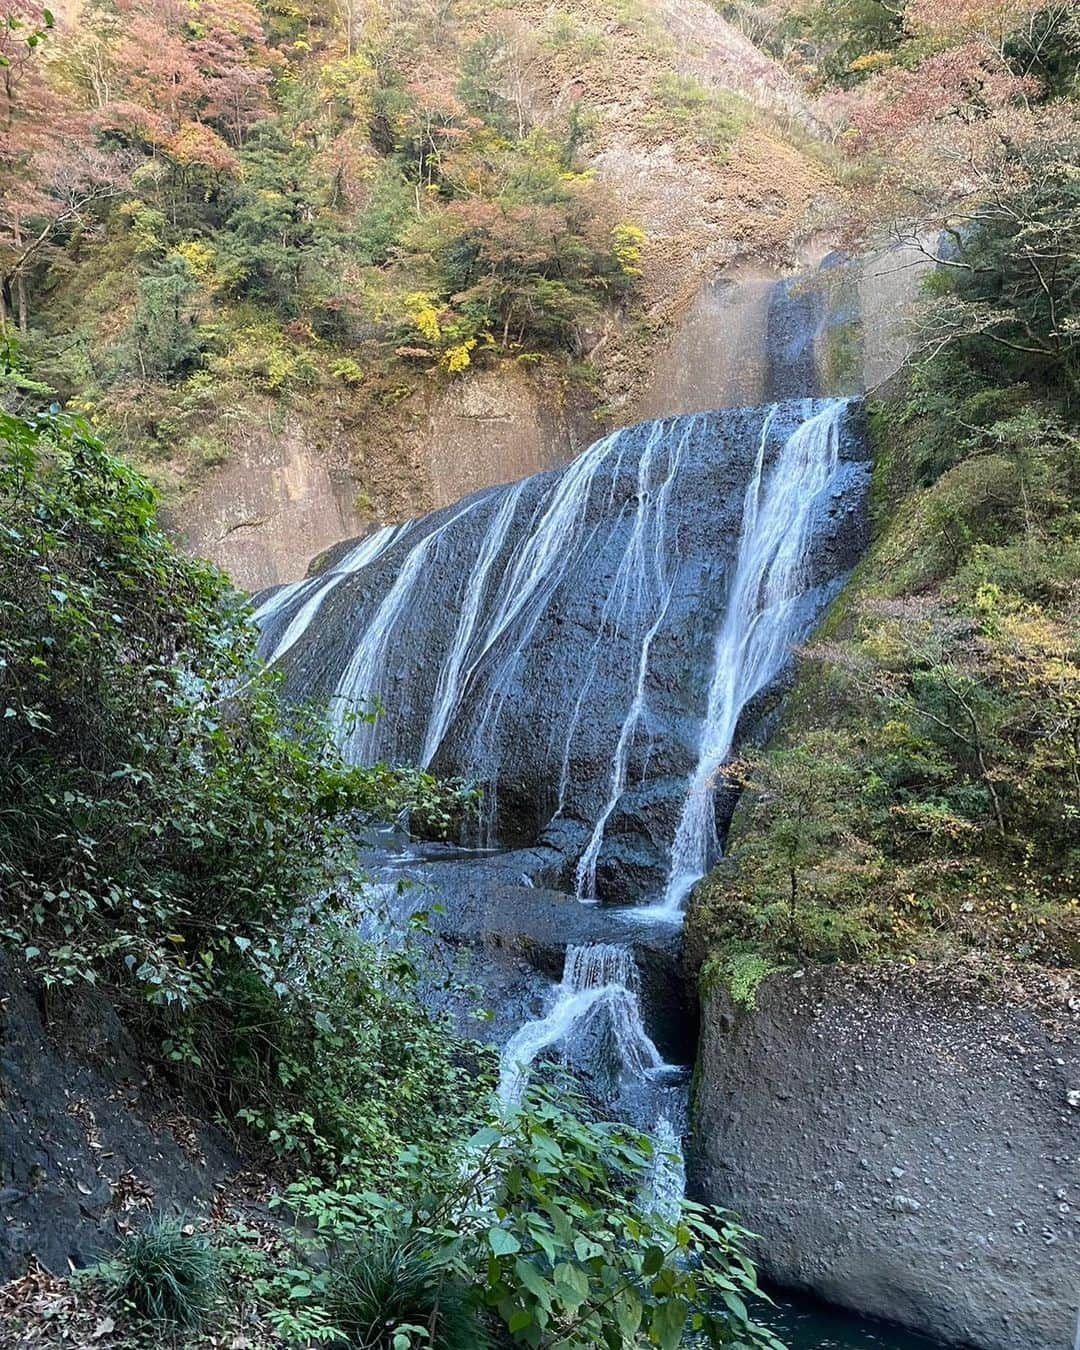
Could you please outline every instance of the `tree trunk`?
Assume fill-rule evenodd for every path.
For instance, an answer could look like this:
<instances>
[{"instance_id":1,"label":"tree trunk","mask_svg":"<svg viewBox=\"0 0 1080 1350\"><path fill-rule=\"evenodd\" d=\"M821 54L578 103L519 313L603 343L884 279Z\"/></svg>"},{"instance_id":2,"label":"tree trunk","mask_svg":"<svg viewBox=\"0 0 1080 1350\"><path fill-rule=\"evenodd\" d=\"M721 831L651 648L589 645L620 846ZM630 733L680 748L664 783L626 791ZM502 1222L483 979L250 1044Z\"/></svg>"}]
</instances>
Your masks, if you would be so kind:
<instances>
[{"instance_id":1,"label":"tree trunk","mask_svg":"<svg viewBox=\"0 0 1080 1350\"><path fill-rule=\"evenodd\" d=\"M27 330L27 301L25 279L21 267L16 273L15 281L16 291L16 301L19 331L25 334ZM16 223L13 228L15 246L17 250L21 249L23 241L20 226Z\"/></svg>"}]
</instances>

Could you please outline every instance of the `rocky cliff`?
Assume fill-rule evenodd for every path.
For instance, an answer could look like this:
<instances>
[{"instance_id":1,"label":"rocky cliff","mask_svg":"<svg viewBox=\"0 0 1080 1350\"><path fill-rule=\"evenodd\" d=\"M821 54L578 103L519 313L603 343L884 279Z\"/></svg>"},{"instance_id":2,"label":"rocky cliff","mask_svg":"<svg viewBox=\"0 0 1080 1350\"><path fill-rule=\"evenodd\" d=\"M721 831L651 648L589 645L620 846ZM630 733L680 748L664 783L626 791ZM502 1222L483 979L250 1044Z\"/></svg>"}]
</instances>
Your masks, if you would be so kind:
<instances>
[{"instance_id":1,"label":"rocky cliff","mask_svg":"<svg viewBox=\"0 0 1080 1350\"><path fill-rule=\"evenodd\" d=\"M776 607L796 636L807 633L865 547L866 445L859 403L800 401L641 424L602 439L567 467L483 494L337 552L325 576L280 593L262 609L264 653L284 669L288 696L328 707L348 756L416 763L485 784L489 837L506 845L533 844L540 834L572 863L580 858L599 820L603 841L583 893L621 901L658 891L697 752L718 633L731 598L745 525L744 494L757 481L753 504L768 497L773 469L797 431L813 424L834 443L835 465L812 496L806 555L795 595ZM346 726L347 711L375 697L386 709L374 725ZM744 735L762 718L761 704L747 711Z\"/></svg>"},{"instance_id":2,"label":"rocky cliff","mask_svg":"<svg viewBox=\"0 0 1080 1350\"><path fill-rule=\"evenodd\" d=\"M1029 968L984 970L976 963L944 967L811 968L772 976L760 988L755 1009L736 1009L723 989L711 989L704 1000L691 1172L693 1189L705 1200L736 1209L760 1238L756 1249L766 1276L786 1286L980 1350L1070 1350L1080 1298L1080 983L1074 973Z\"/></svg>"},{"instance_id":3,"label":"rocky cliff","mask_svg":"<svg viewBox=\"0 0 1080 1350\"><path fill-rule=\"evenodd\" d=\"M133 1038L106 997L91 989L50 994L28 984L20 965L0 960L0 1282L23 1274L31 1256L57 1275L102 1259L119 1235L141 1226L150 1212L189 1217L209 1211L217 1183L242 1165L223 1138L199 1118L201 1104L172 1094L138 1052Z\"/></svg>"}]
</instances>

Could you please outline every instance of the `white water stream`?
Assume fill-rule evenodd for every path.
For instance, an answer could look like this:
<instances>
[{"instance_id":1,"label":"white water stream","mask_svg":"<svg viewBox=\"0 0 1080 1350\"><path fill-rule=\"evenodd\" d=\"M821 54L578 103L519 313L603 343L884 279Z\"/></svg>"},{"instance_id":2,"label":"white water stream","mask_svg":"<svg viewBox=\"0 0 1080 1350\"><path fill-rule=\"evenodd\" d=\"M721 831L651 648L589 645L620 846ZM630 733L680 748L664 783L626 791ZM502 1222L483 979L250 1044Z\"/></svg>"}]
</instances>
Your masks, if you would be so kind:
<instances>
[{"instance_id":1,"label":"white water stream","mask_svg":"<svg viewBox=\"0 0 1080 1350\"><path fill-rule=\"evenodd\" d=\"M544 1018L525 1023L508 1041L502 1053L499 1095L505 1104L517 1103L528 1080L529 1071L539 1056L550 1050L566 1051L590 1031L609 1032L618 1061L609 1067L615 1074L637 1076L667 1067L643 1026L638 1001L639 976L634 956L629 948L615 943L567 947L562 982L555 988L553 1005Z\"/></svg>"},{"instance_id":2,"label":"white water stream","mask_svg":"<svg viewBox=\"0 0 1080 1350\"><path fill-rule=\"evenodd\" d=\"M766 474L764 464L771 414L762 429L754 470L746 490L736 565L724 620L716 642L706 713L702 723L696 766L692 774L672 846L669 874L662 902L649 912L659 919L678 919L692 887L702 878L719 851L713 801L717 778L731 751L739 718L749 701L781 673L794 645L805 635L800 603L812 522L822 497L833 486L839 462L840 423L848 403L836 399L800 425L788 439L771 469Z\"/></svg>"},{"instance_id":3,"label":"white water stream","mask_svg":"<svg viewBox=\"0 0 1080 1350\"><path fill-rule=\"evenodd\" d=\"M584 679L563 719L554 723L563 739L559 813L571 787L571 750L604 645L617 642L626 653L625 710L611 754L606 793L574 869L577 899L593 902L605 831L627 788L632 751L649 729L649 674L653 649L671 610L678 570L677 531L667 509L697 423L686 417L604 437L552 479L522 522L525 482L464 502L425 534L415 522L379 530L358 543L328 574L277 591L256 613L267 632L292 605L292 616L265 656L269 663L281 660L307 632L331 592L415 530L420 537L403 553L392 581L365 620L336 683L330 713L342 749L353 762L370 762L387 751L382 722L356 716L358 709L395 691L394 663L409 619L446 533L476 511L487 515L456 602L456 625L440 661L417 762L429 767L470 696L473 702L469 756L475 776L486 783L492 813L502 709L514 695L517 672L559 586L581 559L625 529L625 542L614 558ZM716 635L695 760L671 844L669 872L662 897L638 916L664 922L679 922L687 896L720 852L714 813L715 785L731 752L739 717L750 700L778 676L808 627L805 567L817 511L837 480L843 399L806 416L771 460L769 451L776 407L764 418L745 498L723 621ZM626 946L605 943L567 947L563 976L545 1015L520 1026L503 1049L500 1095L507 1104L518 1101L536 1060L551 1053L574 1062L595 1059L595 1078L617 1096L621 1084L643 1092L672 1072L644 1027L635 954ZM656 1208L677 1206L683 1183L678 1128L659 1093L647 1122L659 1145L650 1203ZM613 510L621 470L628 453L636 457L636 490ZM589 511L604 490L610 494L607 511Z\"/></svg>"}]
</instances>

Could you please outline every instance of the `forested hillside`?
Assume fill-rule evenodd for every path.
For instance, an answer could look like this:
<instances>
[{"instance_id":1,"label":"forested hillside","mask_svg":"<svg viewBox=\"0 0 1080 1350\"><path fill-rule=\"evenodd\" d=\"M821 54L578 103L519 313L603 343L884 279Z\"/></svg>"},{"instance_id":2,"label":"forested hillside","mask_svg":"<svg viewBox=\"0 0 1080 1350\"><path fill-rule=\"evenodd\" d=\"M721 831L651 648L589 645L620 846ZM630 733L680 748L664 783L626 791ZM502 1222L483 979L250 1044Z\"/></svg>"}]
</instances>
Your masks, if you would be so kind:
<instances>
[{"instance_id":1,"label":"forested hillside","mask_svg":"<svg viewBox=\"0 0 1080 1350\"><path fill-rule=\"evenodd\" d=\"M15 6L5 36L2 318L34 373L65 405L89 415L169 491L206 479L265 425L273 438L292 419L315 452L343 451L355 485L354 519L382 518L429 504L412 430L424 398L464 372L513 362L592 409L626 395L672 302L699 270L694 248L729 256L733 242L785 249L807 189L775 220L726 207L732 229L706 239L683 183L694 163L706 195L756 114L746 97L690 74L661 13L633 1L565 9L473 2L291 7L78 4L55 11ZM744 42L728 63L750 92L787 78ZM759 194L762 150L780 141L750 142L734 179ZM662 220L651 254L644 228ZM810 166L801 175L810 187L824 175Z\"/></svg>"},{"instance_id":2,"label":"forested hillside","mask_svg":"<svg viewBox=\"0 0 1080 1350\"><path fill-rule=\"evenodd\" d=\"M801 1329L760 1292L755 1267L791 1286L980 1350L1045 1350L1045 1325L1074 1311L1062 1272L1077 1210L1061 1165L1075 1131L1080 905L1080 15L1069 0L280 0L5 0L0 35L0 1208L0 1340L3 1344L456 1350L706 1345L772 1350ZM763 406L627 426L694 301L750 276L768 334L731 325L719 336L804 381ZM844 256L925 268L919 303L903 319L904 368L849 399L868 334ZM297 567L243 573L292 582L256 599L194 552L212 486L241 500L234 556L281 529ZM244 488L272 458L290 502L322 471L347 500L329 520L248 516ZM927 1054L926 1075L889 1044L882 1065L852 1049L869 1026ZM984 1139L1020 1123L1036 1157L989 1156ZM813 1020L855 990L865 1003L834 1035ZM525 427L545 446L524 471L504 450ZM850 1346L911 1344L878 1326L850 1332ZM887 1256L864 1281L854 1234ZM734 1212L757 1203L771 1229L749 1234ZM451 406L467 409L454 436L432 435ZM688 818L701 848L677 872Z\"/></svg>"}]
</instances>

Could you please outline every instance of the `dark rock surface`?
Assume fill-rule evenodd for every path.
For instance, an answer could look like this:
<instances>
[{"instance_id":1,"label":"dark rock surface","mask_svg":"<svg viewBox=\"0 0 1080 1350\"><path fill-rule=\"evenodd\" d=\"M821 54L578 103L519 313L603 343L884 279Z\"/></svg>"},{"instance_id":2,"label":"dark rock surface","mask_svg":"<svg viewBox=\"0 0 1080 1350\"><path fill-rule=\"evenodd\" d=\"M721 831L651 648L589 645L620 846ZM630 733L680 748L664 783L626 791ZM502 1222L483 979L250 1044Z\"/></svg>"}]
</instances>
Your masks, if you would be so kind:
<instances>
[{"instance_id":1,"label":"dark rock surface","mask_svg":"<svg viewBox=\"0 0 1080 1350\"><path fill-rule=\"evenodd\" d=\"M644 692L646 709L629 752L623 793L610 815L597 867L597 895L619 901L654 893L666 873L667 852L693 764L742 521L743 499L763 434L768 468L792 432L824 405L799 399L769 408L730 410L626 428L565 468L482 494L410 524L376 560L329 589L316 617L281 660L289 696L340 709L346 698L378 696L385 710L356 757L417 763L447 670L471 584L488 547L490 565L461 672L459 695L431 766L439 773L464 776L485 783L492 839L511 847L533 844L554 821L552 844L564 857L560 885L572 887L573 866L610 794L614 751L635 694L640 652L653 623ZM840 469L816 509L802 595L795 608L796 641L808 633L865 547L868 467L861 407L852 401L840 422ZM265 625L263 649L271 652L307 598L302 591ZM385 644L355 683L341 679L355 653L385 627ZM494 547L501 508L514 493L512 524ZM666 575L658 585L653 570L658 557ZM549 514L559 515L559 528L545 531ZM755 730L744 717L743 737Z\"/></svg>"},{"instance_id":2,"label":"dark rock surface","mask_svg":"<svg viewBox=\"0 0 1080 1350\"><path fill-rule=\"evenodd\" d=\"M552 984L561 980L567 947L616 942L633 948L641 979L640 996L645 1023L667 1061L686 1064L692 1059L694 1014L681 973L681 928L674 926L639 920L633 907L588 905L543 880L561 860L552 849L533 848L469 859L433 860L401 865L393 874L415 883L407 895L407 909L426 908L440 964L451 962L457 980L477 985L478 998L471 1003L452 991L444 996L430 983L424 998L430 1007L452 1011L462 1032L500 1045L526 1021L543 1014ZM479 1024L468 1015L475 1002L484 1003L493 1015L491 1022Z\"/></svg>"},{"instance_id":3,"label":"dark rock surface","mask_svg":"<svg viewBox=\"0 0 1080 1350\"><path fill-rule=\"evenodd\" d=\"M1080 1291L1080 981L1075 974L1027 968L983 977L977 967L959 964L948 968L900 967L814 969L770 977L760 989L756 1011L734 1010L723 990L708 995L703 1011L691 1176L697 1195L739 1212L761 1240L756 1249L765 1275L783 1285L980 1350L1072 1350Z\"/></svg>"},{"instance_id":4,"label":"dark rock surface","mask_svg":"<svg viewBox=\"0 0 1080 1350\"><path fill-rule=\"evenodd\" d=\"M46 1005L9 961L0 962L0 1281L23 1274L32 1255L56 1275L103 1258L119 1233L144 1221L150 1210L175 1215L193 1214L208 1205L215 1183L239 1165L223 1140L205 1125L195 1123L148 1080L129 1037L104 997L94 992L56 991Z\"/></svg>"}]
</instances>

